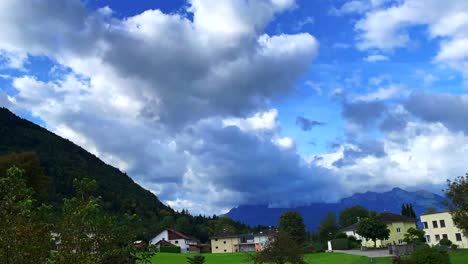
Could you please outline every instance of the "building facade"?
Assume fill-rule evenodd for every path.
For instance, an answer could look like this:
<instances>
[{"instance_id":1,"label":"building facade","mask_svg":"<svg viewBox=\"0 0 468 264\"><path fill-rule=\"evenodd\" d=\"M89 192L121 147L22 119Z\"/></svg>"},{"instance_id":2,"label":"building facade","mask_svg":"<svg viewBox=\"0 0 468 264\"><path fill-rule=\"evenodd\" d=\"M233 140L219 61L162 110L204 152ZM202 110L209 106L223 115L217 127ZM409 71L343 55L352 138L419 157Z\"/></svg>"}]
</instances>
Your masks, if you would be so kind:
<instances>
[{"instance_id":1,"label":"building facade","mask_svg":"<svg viewBox=\"0 0 468 264\"><path fill-rule=\"evenodd\" d=\"M450 240L454 244L458 245L459 248L468 248L468 237L464 236L462 231L457 228L454 224L451 216L449 212L442 212L438 213L420 215L422 216L420 218L423 225L424 230L426 233L426 243L430 245L437 245L441 239L445 238Z\"/></svg>"},{"instance_id":2,"label":"building facade","mask_svg":"<svg viewBox=\"0 0 468 264\"><path fill-rule=\"evenodd\" d=\"M230 253L239 252L239 250L240 238L236 235L225 235L221 236L211 237L211 247L212 253Z\"/></svg>"}]
</instances>

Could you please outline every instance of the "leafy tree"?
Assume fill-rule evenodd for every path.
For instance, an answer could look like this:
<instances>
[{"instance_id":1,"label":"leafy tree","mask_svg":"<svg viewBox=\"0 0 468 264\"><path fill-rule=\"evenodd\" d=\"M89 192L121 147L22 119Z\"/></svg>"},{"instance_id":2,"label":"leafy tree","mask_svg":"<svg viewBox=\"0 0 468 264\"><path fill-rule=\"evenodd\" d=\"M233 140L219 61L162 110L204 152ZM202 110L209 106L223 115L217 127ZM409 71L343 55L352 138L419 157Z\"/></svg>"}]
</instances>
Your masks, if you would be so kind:
<instances>
[{"instance_id":1,"label":"leafy tree","mask_svg":"<svg viewBox=\"0 0 468 264\"><path fill-rule=\"evenodd\" d=\"M374 212L371 212L368 218L362 219L359 223L356 232L363 237L372 240L374 243L374 247L376 247L376 240L384 240L389 238L390 232L386 225L378 214Z\"/></svg>"},{"instance_id":2,"label":"leafy tree","mask_svg":"<svg viewBox=\"0 0 468 264\"><path fill-rule=\"evenodd\" d=\"M48 257L52 248L51 238L50 233L51 229L50 220L50 207L43 205L38 207L34 206L33 190L27 187L24 176L25 172L17 167L12 167L6 171L6 174L0 173L0 263L26 263L44 263Z\"/></svg>"},{"instance_id":3,"label":"leafy tree","mask_svg":"<svg viewBox=\"0 0 468 264\"><path fill-rule=\"evenodd\" d=\"M304 222L302 217L299 213L294 211L289 211L291 212L286 212L280 216L279 225L279 230L288 233L291 237L298 245L302 245L305 243L306 239L306 231Z\"/></svg>"},{"instance_id":4,"label":"leafy tree","mask_svg":"<svg viewBox=\"0 0 468 264\"><path fill-rule=\"evenodd\" d=\"M335 214L330 212L323 218L318 228L320 240L323 242L333 239L337 233L339 229Z\"/></svg>"},{"instance_id":5,"label":"leafy tree","mask_svg":"<svg viewBox=\"0 0 468 264\"><path fill-rule=\"evenodd\" d=\"M465 236L468 236L468 173L466 176L462 176L457 178L453 181L448 180L448 188L445 192L447 199L447 203L454 222L455 226L462 230Z\"/></svg>"},{"instance_id":6,"label":"leafy tree","mask_svg":"<svg viewBox=\"0 0 468 264\"><path fill-rule=\"evenodd\" d=\"M425 237L425 232L424 230L411 227L410 227L404 235L404 241L407 243L422 243L426 242Z\"/></svg>"},{"instance_id":7,"label":"leafy tree","mask_svg":"<svg viewBox=\"0 0 468 264\"><path fill-rule=\"evenodd\" d=\"M251 259L255 264L266 263L284 264L288 263L295 264L304 264L306 263L303 258L304 251L302 246L296 243L296 241L288 232L280 231L274 238L266 247L264 250L252 255Z\"/></svg>"},{"instance_id":8,"label":"leafy tree","mask_svg":"<svg viewBox=\"0 0 468 264\"><path fill-rule=\"evenodd\" d=\"M344 228L349 226L358 222L359 219L365 218L369 216L369 211L365 208L359 205L351 207L345 209L340 212L339 219L339 225Z\"/></svg>"},{"instance_id":9,"label":"leafy tree","mask_svg":"<svg viewBox=\"0 0 468 264\"><path fill-rule=\"evenodd\" d=\"M402 206L401 215L406 216L412 218L416 218L416 215L412 204L408 203L409 204L402 204Z\"/></svg>"},{"instance_id":10,"label":"leafy tree","mask_svg":"<svg viewBox=\"0 0 468 264\"><path fill-rule=\"evenodd\" d=\"M190 264L204 264L205 262L205 257L200 255L198 255L191 257L187 257L187 262Z\"/></svg>"},{"instance_id":11,"label":"leafy tree","mask_svg":"<svg viewBox=\"0 0 468 264\"><path fill-rule=\"evenodd\" d=\"M58 227L60 242L60 246L58 252L55 256L56 263L77 263L81 264L94 263L133 263L135 258L131 255L134 237L133 223L137 223L138 220L133 216L127 216L126 221L117 222L116 218L105 213L102 207L100 198L91 195L97 187L96 181L85 178L81 180L75 179L74 184L76 191L76 197L69 199L64 199L63 214Z\"/></svg>"}]
</instances>

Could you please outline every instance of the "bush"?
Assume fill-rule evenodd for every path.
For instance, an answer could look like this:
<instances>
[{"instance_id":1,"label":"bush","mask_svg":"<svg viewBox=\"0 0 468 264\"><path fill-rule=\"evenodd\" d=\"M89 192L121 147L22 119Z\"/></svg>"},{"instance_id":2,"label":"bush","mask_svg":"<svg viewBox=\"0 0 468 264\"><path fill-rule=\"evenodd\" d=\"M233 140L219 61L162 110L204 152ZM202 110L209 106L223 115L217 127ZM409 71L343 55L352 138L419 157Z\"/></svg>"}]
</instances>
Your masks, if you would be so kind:
<instances>
[{"instance_id":1,"label":"bush","mask_svg":"<svg viewBox=\"0 0 468 264\"><path fill-rule=\"evenodd\" d=\"M410 260L403 258L399 256L393 256L392 259L392 264L412 264L412 262Z\"/></svg>"},{"instance_id":2,"label":"bush","mask_svg":"<svg viewBox=\"0 0 468 264\"><path fill-rule=\"evenodd\" d=\"M346 237L346 239L341 238L339 239L334 239L331 241L333 250L346 250L350 248L349 241Z\"/></svg>"},{"instance_id":3,"label":"bush","mask_svg":"<svg viewBox=\"0 0 468 264\"><path fill-rule=\"evenodd\" d=\"M441 239L439 242L439 245L446 246L451 246L452 244L452 243L449 239L443 238L445 239Z\"/></svg>"},{"instance_id":4,"label":"bush","mask_svg":"<svg viewBox=\"0 0 468 264\"><path fill-rule=\"evenodd\" d=\"M165 247L160 247L159 251L165 253L181 253L181 248L177 246L163 246Z\"/></svg>"},{"instance_id":5,"label":"bush","mask_svg":"<svg viewBox=\"0 0 468 264\"><path fill-rule=\"evenodd\" d=\"M344 233L338 233L335 235L335 239L346 239L349 237Z\"/></svg>"},{"instance_id":6,"label":"bush","mask_svg":"<svg viewBox=\"0 0 468 264\"><path fill-rule=\"evenodd\" d=\"M306 248L306 253L320 253L326 251L327 247L326 245L320 242L314 242Z\"/></svg>"},{"instance_id":7,"label":"bush","mask_svg":"<svg viewBox=\"0 0 468 264\"><path fill-rule=\"evenodd\" d=\"M413 264L451 264L450 259L448 253L444 251L442 251L435 247L423 246L425 247L420 247L410 255L410 263Z\"/></svg>"},{"instance_id":8,"label":"bush","mask_svg":"<svg viewBox=\"0 0 468 264\"><path fill-rule=\"evenodd\" d=\"M452 244L451 247L452 250L454 250L458 249L458 245L454 244Z\"/></svg>"}]
</instances>

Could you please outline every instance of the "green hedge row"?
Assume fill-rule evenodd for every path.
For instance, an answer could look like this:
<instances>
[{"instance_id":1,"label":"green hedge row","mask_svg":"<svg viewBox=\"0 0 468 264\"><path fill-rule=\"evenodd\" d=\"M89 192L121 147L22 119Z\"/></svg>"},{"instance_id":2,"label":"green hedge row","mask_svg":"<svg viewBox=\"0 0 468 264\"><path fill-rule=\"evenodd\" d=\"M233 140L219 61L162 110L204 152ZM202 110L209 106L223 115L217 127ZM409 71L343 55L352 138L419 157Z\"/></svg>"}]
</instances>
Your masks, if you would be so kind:
<instances>
[{"instance_id":1,"label":"green hedge row","mask_svg":"<svg viewBox=\"0 0 468 264\"><path fill-rule=\"evenodd\" d=\"M163 246L162 248L161 246L159 251L165 253L181 253L181 248L177 246Z\"/></svg>"},{"instance_id":2,"label":"green hedge row","mask_svg":"<svg viewBox=\"0 0 468 264\"><path fill-rule=\"evenodd\" d=\"M346 250L350 248L350 244L348 239L342 238L338 239L335 239L331 240L333 250Z\"/></svg>"}]
</instances>

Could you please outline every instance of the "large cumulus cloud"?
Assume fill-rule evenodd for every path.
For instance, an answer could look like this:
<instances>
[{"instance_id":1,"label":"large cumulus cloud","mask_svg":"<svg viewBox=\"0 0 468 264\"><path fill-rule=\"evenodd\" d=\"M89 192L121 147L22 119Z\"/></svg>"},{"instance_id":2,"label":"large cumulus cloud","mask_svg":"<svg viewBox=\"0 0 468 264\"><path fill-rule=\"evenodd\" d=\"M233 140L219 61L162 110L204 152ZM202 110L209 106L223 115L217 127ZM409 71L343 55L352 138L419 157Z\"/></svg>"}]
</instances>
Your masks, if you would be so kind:
<instances>
[{"instance_id":1,"label":"large cumulus cloud","mask_svg":"<svg viewBox=\"0 0 468 264\"><path fill-rule=\"evenodd\" d=\"M58 76L49 76L47 81L29 72L11 81L16 92L9 102L19 109L27 110L44 121L48 128L84 147L110 163L127 172L145 187L151 189L165 201L179 209L185 207L203 213L217 212L254 198L259 202L294 203L302 198L319 199L324 192L313 192L318 183L325 184L331 179L321 170L303 162L296 152L293 139L280 136L276 110L270 110L269 100L289 93L297 78L306 71L317 51L318 44L314 37L308 33L272 35L265 34L264 29L278 13L295 7L295 2L286 0L238 1L189 1L188 6L179 13L167 14L155 9L122 19L115 17L110 7L91 10L78 0L64 1L3 1L0 5L0 50L11 62L10 67L24 68L29 57L45 56L63 70ZM284 192L297 194L284 201Z\"/></svg>"}]
</instances>

